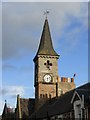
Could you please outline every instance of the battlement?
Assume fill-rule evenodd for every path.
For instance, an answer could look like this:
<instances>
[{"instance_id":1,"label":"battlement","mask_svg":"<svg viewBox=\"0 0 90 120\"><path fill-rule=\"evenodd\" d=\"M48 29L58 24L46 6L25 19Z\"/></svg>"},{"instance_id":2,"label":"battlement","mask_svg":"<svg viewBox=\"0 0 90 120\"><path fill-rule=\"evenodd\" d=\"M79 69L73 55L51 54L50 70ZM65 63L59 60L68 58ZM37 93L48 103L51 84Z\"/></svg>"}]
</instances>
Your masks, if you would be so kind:
<instances>
[{"instance_id":1,"label":"battlement","mask_svg":"<svg viewBox=\"0 0 90 120\"><path fill-rule=\"evenodd\" d=\"M58 78L58 82L65 82L70 83L74 83L74 78L64 77L60 77L62 78Z\"/></svg>"}]
</instances>

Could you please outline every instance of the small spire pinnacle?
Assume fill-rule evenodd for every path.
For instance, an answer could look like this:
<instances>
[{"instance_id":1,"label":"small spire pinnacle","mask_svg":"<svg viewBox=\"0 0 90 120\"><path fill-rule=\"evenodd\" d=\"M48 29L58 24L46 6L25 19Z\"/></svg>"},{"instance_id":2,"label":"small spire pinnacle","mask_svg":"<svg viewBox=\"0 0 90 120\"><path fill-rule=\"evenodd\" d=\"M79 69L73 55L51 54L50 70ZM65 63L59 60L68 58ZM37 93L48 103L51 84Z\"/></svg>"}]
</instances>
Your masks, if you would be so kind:
<instances>
[{"instance_id":1,"label":"small spire pinnacle","mask_svg":"<svg viewBox=\"0 0 90 120\"><path fill-rule=\"evenodd\" d=\"M6 99L5 102L6 103L7 103Z\"/></svg>"},{"instance_id":2,"label":"small spire pinnacle","mask_svg":"<svg viewBox=\"0 0 90 120\"><path fill-rule=\"evenodd\" d=\"M57 56L55 57L59 58L59 56L55 51L53 47L52 40L50 32L49 25L47 17L48 11L46 11L45 14L46 14L46 18L44 23L42 32L39 46L38 50L35 57L34 57L33 61L35 62L35 60L38 56L39 55L46 55Z\"/></svg>"},{"instance_id":3,"label":"small spire pinnacle","mask_svg":"<svg viewBox=\"0 0 90 120\"><path fill-rule=\"evenodd\" d=\"M44 14L46 17L47 20L47 16L50 12L46 10L44 13Z\"/></svg>"}]
</instances>

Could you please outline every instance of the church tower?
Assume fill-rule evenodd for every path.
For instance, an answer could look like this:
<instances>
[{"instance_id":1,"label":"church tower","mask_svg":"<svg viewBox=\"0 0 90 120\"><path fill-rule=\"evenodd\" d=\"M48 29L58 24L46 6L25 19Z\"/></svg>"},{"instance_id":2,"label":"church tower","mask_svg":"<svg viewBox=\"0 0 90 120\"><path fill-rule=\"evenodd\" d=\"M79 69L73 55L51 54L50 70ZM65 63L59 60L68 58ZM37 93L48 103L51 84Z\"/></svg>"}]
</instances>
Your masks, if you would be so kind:
<instances>
[{"instance_id":1,"label":"church tower","mask_svg":"<svg viewBox=\"0 0 90 120\"><path fill-rule=\"evenodd\" d=\"M33 61L34 61L35 67L34 80L35 94L36 108L40 107L46 100L50 98L50 99L56 96L57 94L57 89L56 91L57 86L58 72L58 62L59 56L55 51L53 47L52 40L51 36L48 22L47 18L46 17L44 24L42 33L40 42L38 50L36 55Z\"/></svg>"}]
</instances>

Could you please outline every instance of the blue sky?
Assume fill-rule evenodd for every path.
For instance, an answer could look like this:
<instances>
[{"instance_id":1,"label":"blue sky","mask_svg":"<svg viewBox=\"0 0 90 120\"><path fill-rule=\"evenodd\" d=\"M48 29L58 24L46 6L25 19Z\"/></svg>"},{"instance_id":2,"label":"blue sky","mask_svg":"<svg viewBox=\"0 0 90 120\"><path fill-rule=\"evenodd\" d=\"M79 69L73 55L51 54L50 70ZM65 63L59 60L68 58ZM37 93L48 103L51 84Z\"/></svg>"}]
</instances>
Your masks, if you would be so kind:
<instances>
[{"instance_id":1,"label":"blue sky","mask_svg":"<svg viewBox=\"0 0 90 120\"><path fill-rule=\"evenodd\" d=\"M33 59L37 51L45 18L46 17L42 14L45 10L49 10L50 12L48 19L54 48L60 56L58 63L59 69L59 76L72 77L75 72L76 74L75 82L76 86L79 86L87 82L88 82L88 3L75 2L75 3L70 2L54 3L26 3L20 2L22 3L12 3L8 2L2 4L2 87L0 88L2 92L2 100L0 101L3 105L5 99L7 99L7 101L8 105L14 107L15 105L16 99L16 95L19 94L23 97L27 98L32 97L34 97L34 89L33 85L34 81L34 66Z\"/></svg>"}]
</instances>

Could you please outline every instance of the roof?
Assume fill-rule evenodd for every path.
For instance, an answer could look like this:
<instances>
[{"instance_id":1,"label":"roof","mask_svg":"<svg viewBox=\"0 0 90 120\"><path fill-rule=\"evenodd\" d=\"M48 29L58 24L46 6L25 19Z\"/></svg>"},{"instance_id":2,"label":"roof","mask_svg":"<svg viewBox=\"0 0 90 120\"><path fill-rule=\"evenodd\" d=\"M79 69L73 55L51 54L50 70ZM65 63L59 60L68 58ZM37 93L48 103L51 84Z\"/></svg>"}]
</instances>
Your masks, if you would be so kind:
<instances>
[{"instance_id":1,"label":"roof","mask_svg":"<svg viewBox=\"0 0 90 120\"><path fill-rule=\"evenodd\" d=\"M2 118L7 118L14 117L14 113L13 108L7 107L7 104L5 99L5 103L2 115Z\"/></svg>"},{"instance_id":2,"label":"roof","mask_svg":"<svg viewBox=\"0 0 90 120\"><path fill-rule=\"evenodd\" d=\"M72 98L71 103L72 103L77 100L81 100L84 99L85 103L90 103L90 89L86 90L88 89L77 89L77 91L76 89Z\"/></svg>"},{"instance_id":3,"label":"roof","mask_svg":"<svg viewBox=\"0 0 90 120\"><path fill-rule=\"evenodd\" d=\"M34 110L35 99L29 98L30 99L20 98L20 104L21 110L21 114L23 118L26 117L28 117L30 114L31 116L31 114Z\"/></svg>"},{"instance_id":4,"label":"roof","mask_svg":"<svg viewBox=\"0 0 90 120\"><path fill-rule=\"evenodd\" d=\"M90 94L90 88L89 90L79 89L81 90L77 90L77 92L81 98L82 96L83 94L85 99L85 100L89 100Z\"/></svg>"},{"instance_id":5,"label":"roof","mask_svg":"<svg viewBox=\"0 0 90 120\"><path fill-rule=\"evenodd\" d=\"M7 109L7 104L5 99L5 103L2 115L3 118L8 112Z\"/></svg>"},{"instance_id":6,"label":"roof","mask_svg":"<svg viewBox=\"0 0 90 120\"><path fill-rule=\"evenodd\" d=\"M48 114L48 116L52 116L65 113L66 112L67 112L71 111L72 107L72 105L70 101L71 101L72 96L74 92L74 90L73 90L69 92L68 92L61 96L57 98L56 97L51 99L50 101L50 99L37 111L33 114L32 114L31 118L35 118L35 117L39 119L39 118L43 118L47 117L47 112Z\"/></svg>"},{"instance_id":7,"label":"roof","mask_svg":"<svg viewBox=\"0 0 90 120\"><path fill-rule=\"evenodd\" d=\"M21 114L23 118L26 117L28 117L30 114L31 116L31 114L34 110L35 99L29 98L30 99L20 98L20 102Z\"/></svg>"},{"instance_id":8,"label":"roof","mask_svg":"<svg viewBox=\"0 0 90 120\"><path fill-rule=\"evenodd\" d=\"M42 33L40 42L38 51L35 57L37 57L37 55L46 55L59 56L55 51L53 47L52 40L49 27L48 21L49 20L45 19L44 25ZM35 58L34 57L34 59L35 59Z\"/></svg>"},{"instance_id":9,"label":"roof","mask_svg":"<svg viewBox=\"0 0 90 120\"><path fill-rule=\"evenodd\" d=\"M15 114L16 118L21 118L19 119L23 118L27 118L34 112L35 100L34 98L26 98L28 99L24 98L20 98L20 96L18 93L17 98L17 106L15 110Z\"/></svg>"},{"instance_id":10,"label":"roof","mask_svg":"<svg viewBox=\"0 0 90 120\"><path fill-rule=\"evenodd\" d=\"M73 95L75 91L78 91L79 95L83 94L84 93L86 97L88 93L86 91L90 90L90 83L88 83L86 84L81 86L68 92L61 96L57 98L52 98L50 101L50 99L37 111L33 113L35 114L32 114L31 118L36 118L34 117L39 118L43 118L47 117L47 112L48 114L48 116L52 116L69 112L72 110L72 106L71 102ZM84 90L82 92L81 88L82 89ZM81 93L80 91L81 90Z\"/></svg>"},{"instance_id":11,"label":"roof","mask_svg":"<svg viewBox=\"0 0 90 120\"><path fill-rule=\"evenodd\" d=\"M79 89L83 89L90 90L90 82L87 82L87 83L76 88L76 90Z\"/></svg>"}]
</instances>

